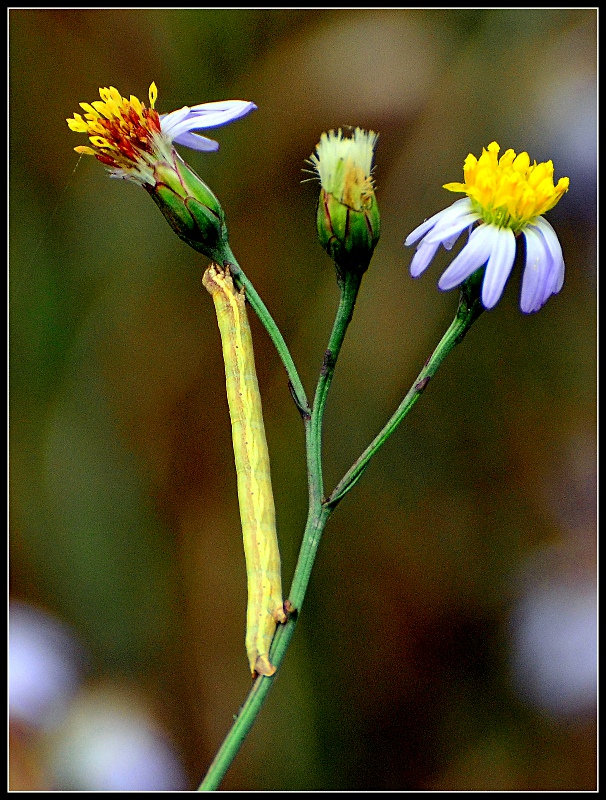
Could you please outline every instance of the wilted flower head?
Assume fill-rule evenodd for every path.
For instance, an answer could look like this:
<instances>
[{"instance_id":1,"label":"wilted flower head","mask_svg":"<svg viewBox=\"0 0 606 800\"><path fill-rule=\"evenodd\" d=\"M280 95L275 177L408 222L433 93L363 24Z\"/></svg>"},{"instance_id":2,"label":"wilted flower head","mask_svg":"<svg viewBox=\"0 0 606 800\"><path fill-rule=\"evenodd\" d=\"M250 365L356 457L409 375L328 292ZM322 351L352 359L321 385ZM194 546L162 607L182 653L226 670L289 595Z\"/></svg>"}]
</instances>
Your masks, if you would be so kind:
<instances>
[{"instance_id":1,"label":"wilted flower head","mask_svg":"<svg viewBox=\"0 0 606 800\"><path fill-rule=\"evenodd\" d=\"M180 157L172 144L177 143L200 151L216 151L219 147L218 142L192 132L224 125L238 119L257 108L252 102L238 100L214 102L179 109L161 116L155 109L157 86L152 82L149 91L149 109L133 94L127 100L113 87L99 89L101 101L80 104L86 114L76 114L66 122L72 131L88 134L90 144L76 147L76 152L94 156L109 169L111 176L132 180L147 190L177 234L195 249L216 260L220 260L219 246L228 241L223 212L218 200L210 189Z\"/></svg>"},{"instance_id":2,"label":"wilted flower head","mask_svg":"<svg viewBox=\"0 0 606 800\"><path fill-rule=\"evenodd\" d=\"M371 172L374 150L378 137L376 133L356 128L349 137L345 137L341 129L323 133L314 153L309 160L321 183L321 192L318 204L317 224L320 241L336 264L338 277L348 270L365 272L380 234L380 219Z\"/></svg>"},{"instance_id":3,"label":"wilted flower head","mask_svg":"<svg viewBox=\"0 0 606 800\"><path fill-rule=\"evenodd\" d=\"M156 84L152 82L149 91L149 109L133 94L127 100L113 87L98 89L102 100L91 103L79 103L85 112L84 117L77 113L67 120L70 130L89 135L90 146L79 146L74 149L79 153L93 155L108 167L113 176L127 178L139 183L154 185L153 169L158 160L170 161L173 153L173 143L181 144L193 149L203 151L216 151L220 147L216 141L191 132L220 126L241 118L257 107L253 103L239 100L214 102L179 109L164 115L159 115L155 108L157 93Z\"/></svg>"},{"instance_id":4,"label":"wilted flower head","mask_svg":"<svg viewBox=\"0 0 606 800\"><path fill-rule=\"evenodd\" d=\"M445 183L446 190L466 193L466 197L428 219L407 237L405 246L419 242L410 267L412 276L417 278L428 266L441 243L449 251L463 231L479 223L471 232L467 243L443 274L438 283L440 289L449 290L462 283L486 263L482 292L482 303L488 310L499 301L514 263L516 250L516 235L523 234L526 242L526 261L523 278L520 303L522 311L528 313L539 310L550 296L560 291L564 278L564 263L561 249L556 233L542 215L554 206L568 189L570 179L561 177L555 186L553 180L553 165L551 161L531 164L528 152L517 154L509 148L498 160L499 144L492 142L478 160L470 153L464 162L464 183Z\"/></svg>"}]
</instances>

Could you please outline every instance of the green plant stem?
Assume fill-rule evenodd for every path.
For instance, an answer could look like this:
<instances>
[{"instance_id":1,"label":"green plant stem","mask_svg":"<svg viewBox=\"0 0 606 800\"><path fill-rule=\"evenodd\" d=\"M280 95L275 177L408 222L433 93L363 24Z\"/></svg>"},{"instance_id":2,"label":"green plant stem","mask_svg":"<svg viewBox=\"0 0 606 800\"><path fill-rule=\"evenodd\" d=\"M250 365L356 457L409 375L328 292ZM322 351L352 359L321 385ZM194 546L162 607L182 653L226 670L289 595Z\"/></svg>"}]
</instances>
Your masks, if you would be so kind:
<instances>
[{"instance_id":1,"label":"green plant stem","mask_svg":"<svg viewBox=\"0 0 606 800\"><path fill-rule=\"evenodd\" d=\"M287 345L279 329L269 311L251 283L239 265L228 243L226 243L223 248L221 261L224 268L228 266L238 288L244 288L246 299L255 312L271 339L286 370L294 400L302 416L309 414L309 406L304 388Z\"/></svg>"},{"instance_id":2,"label":"green plant stem","mask_svg":"<svg viewBox=\"0 0 606 800\"><path fill-rule=\"evenodd\" d=\"M279 670L293 635L308 586L313 566L322 534L333 509L323 505L322 448L322 421L328 393L339 353L349 324L351 320L361 280L361 275L351 275L345 277L341 283L341 297L315 394L314 405L310 415L302 415L305 424L308 479L309 511L301 547L288 599L290 611L287 622L277 628L270 652L271 663ZM217 789L252 727L272 686L275 676L259 676L255 681L235 721L199 787L199 791L212 791ZM249 297L247 285L242 282Z\"/></svg>"},{"instance_id":3,"label":"green plant stem","mask_svg":"<svg viewBox=\"0 0 606 800\"><path fill-rule=\"evenodd\" d=\"M340 282L341 293L339 305L325 354L315 394L311 420L311 432L310 443L312 451L308 456L308 472L310 476L315 475L319 482L319 493L323 499L322 442L322 428L324 412L327 398L334 374L336 364L346 332L353 315L354 308L361 282L362 275L355 272L347 272Z\"/></svg>"},{"instance_id":4,"label":"green plant stem","mask_svg":"<svg viewBox=\"0 0 606 800\"><path fill-rule=\"evenodd\" d=\"M311 565L306 558L302 568L298 567L293 582L293 588L297 579L298 590L291 592L291 597L298 599L297 610L291 612L286 623L278 626L270 652L270 661L278 670L275 676L259 676L255 681L238 715L209 768L205 777L197 791L212 791L217 790L250 731L276 678L294 632L311 570ZM315 554L321 535L331 511L320 506L310 511L303 540L313 544Z\"/></svg>"},{"instance_id":5,"label":"green plant stem","mask_svg":"<svg viewBox=\"0 0 606 800\"><path fill-rule=\"evenodd\" d=\"M345 274L340 283L341 293L339 305L326 351L316 390L312 412L307 435L307 464L309 480L309 507L308 518L289 595L290 604L298 613L304 600L320 540L325 526L332 511L324 504L322 457L322 424L328 394L343 341L352 317L363 274L353 271Z\"/></svg>"},{"instance_id":6,"label":"green plant stem","mask_svg":"<svg viewBox=\"0 0 606 800\"><path fill-rule=\"evenodd\" d=\"M276 675L269 677L261 676L256 679L235 721L199 787L199 791L212 791L218 789L223 778L235 758L254 723L273 684L292 638L307 589L323 531L329 518L342 498L357 483L373 456L396 429L421 395L428 382L448 354L463 338L473 323L483 311L479 293L483 270L479 270L463 284L456 316L395 413L382 430L342 479L327 500L322 498L321 438L323 413L336 362L354 307L360 280L341 283L341 300L331 335L327 352L318 384L311 414L303 417L305 422L308 471L309 511L298 560L289 596L291 612L286 623L278 626L270 652L270 660L278 669Z\"/></svg>"},{"instance_id":7,"label":"green plant stem","mask_svg":"<svg viewBox=\"0 0 606 800\"><path fill-rule=\"evenodd\" d=\"M462 287L458 309L453 321L422 369L396 411L384 427L340 481L325 502L332 510L358 481L368 466L371 459L402 422L419 398L443 361L451 351L464 337L471 326L484 310L479 294L480 283L482 276L475 272Z\"/></svg>"}]
</instances>

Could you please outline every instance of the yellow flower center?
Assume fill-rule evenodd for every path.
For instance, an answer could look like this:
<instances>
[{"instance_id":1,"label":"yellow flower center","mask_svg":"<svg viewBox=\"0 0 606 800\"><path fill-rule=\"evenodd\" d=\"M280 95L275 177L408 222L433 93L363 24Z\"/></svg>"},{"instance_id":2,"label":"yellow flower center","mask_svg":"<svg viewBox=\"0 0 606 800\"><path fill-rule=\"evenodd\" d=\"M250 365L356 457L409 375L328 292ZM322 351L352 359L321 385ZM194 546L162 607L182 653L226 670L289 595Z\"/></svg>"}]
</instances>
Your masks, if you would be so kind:
<instances>
[{"instance_id":1,"label":"yellow flower center","mask_svg":"<svg viewBox=\"0 0 606 800\"><path fill-rule=\"evenodd\" d=\"M464 183L456 182L445 184L443 188L453 192L464 192L470 199L474 208L485 223L511 228L515 233L556 205L569 186L569 178L560 178L556 186L553 181L553 161L530 164L529 153L523 152L518 155L511 149L507 150L499 160L500 145L493 141L477 160L473 154L468 155L464 163Z\"/></svg>"},{"instance_id":2,"label":"yellow flower center","mask_svg":"<svg viewBox=\"0 0 606 800\"><path fill-rule=\"evenodd\" d=\"M111 168L125 172L139 171L151 162L148 156L152 156L156 153L161 142L161 131L160 118L154 107L157 96L157 87L153 82L149 89L150 108L146 108L140 100L132 94L127 100L113 87L99 89L101 100L91 103L80 103L85 115L75 113L73 118L67 119L68 127L75 132L87 134L92 146L79 146L74 148L78 153L92 155Z\"/></svg>"}]
</instances>

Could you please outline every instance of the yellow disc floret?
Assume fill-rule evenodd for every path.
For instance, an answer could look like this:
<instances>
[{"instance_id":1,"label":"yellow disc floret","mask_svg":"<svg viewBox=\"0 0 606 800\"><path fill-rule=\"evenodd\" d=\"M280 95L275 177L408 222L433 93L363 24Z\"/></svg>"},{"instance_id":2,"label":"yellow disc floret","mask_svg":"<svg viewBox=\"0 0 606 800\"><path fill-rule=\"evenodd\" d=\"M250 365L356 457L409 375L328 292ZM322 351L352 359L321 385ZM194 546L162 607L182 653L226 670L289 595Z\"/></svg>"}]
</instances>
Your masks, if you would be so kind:
<instances>
[{"instance_id":1,"label":"yellow disc floret","mask_svg":"<svg viewBox=\"0 0 606 800\"><path fill-rule=\"evenodd\" d=\"M518 155L510 148L498 159L500 148L497 142L492 142L482 153L478 160L472 153L464 161L464 183L456 182L445 184L443 188L455 192L463 192L469 197L474 208L485 223L512 229L515 233L556 205L569 186L569 178L561 178L554 186L552 161L531 164L528 153L523 152Z\"/></svg>"},{"instance_id":2,"label":"yellow disc floret","mask_svg":"<svg viewBox=\"0 0 606 800\"><path fill-rule=\"evenodd\" d=\"M88 134L90 146L80 146L73 148L79 153L94 156L108 167L114 174L131 178L142 183L151 182L151 167L158 152L164 145L161 129L160 117L154 107L157 96L157 87L153 82L149 89L150 109L146 107L137 97L131 95L129 99L125 98L113 87L99 89L101 100L90 103L79 103L85 115L77 113L66 121L72 131Z\"/></svg>"}]
</instances>

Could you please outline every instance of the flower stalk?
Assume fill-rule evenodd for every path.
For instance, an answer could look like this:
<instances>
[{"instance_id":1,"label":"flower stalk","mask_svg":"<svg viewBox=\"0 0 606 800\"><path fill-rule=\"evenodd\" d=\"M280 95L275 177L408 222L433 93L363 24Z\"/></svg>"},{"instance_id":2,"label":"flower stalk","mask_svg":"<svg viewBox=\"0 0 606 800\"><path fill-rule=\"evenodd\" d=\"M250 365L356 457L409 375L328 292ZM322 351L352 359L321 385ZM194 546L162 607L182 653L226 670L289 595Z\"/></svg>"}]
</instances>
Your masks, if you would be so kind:
<instances>
[{"instance_id":1,"label":"flower stalk","mask_svg":"<svg viewBox=\"0 0 606 800\"><path fill-rule=\"evenodd\" d=\"M461 342L473 324L485 309L481 300L482 271L478 270L461 287L459 303L455 317L433 352L425 364L397 409L385 426L351 467L325 501L325 505L333 510L358 481L366 470L372 458L403 421L422 394L444 360L454 347Z\"/></svg>"},{"instance_id":2,"label":"flower stalk","mask_svg":"<svg viewBox=\"0 0 606 800\"><path fill-rule=\"evenodd\" d=\"M310 502L308 516L298 560L288 597L289 617L286 624L278 626L270 651L271 662L279 670L293 635L306 594L322 535L329 519L339 503L363 475L373 457L406 417L445 358L462 339L484 310L480 297L482 275L479 271L462 286L458 309L453 321L410 388L400 406L386 425L337 485L328 498L322 499L318 493L322 483L321 458L317 461L317 454L321 452L321 423L326 397L336 363L334 359L326 360L323 368L325 392L317 390L311 422L306 425L308 440L308 469L310 476ZM256 680L198 790L211 791L217 790L251 729L272 687L274 677L261 676ZM353 306L342 298L331 338L336 343L344 337Z\"/></svg>"}]
</instances>

